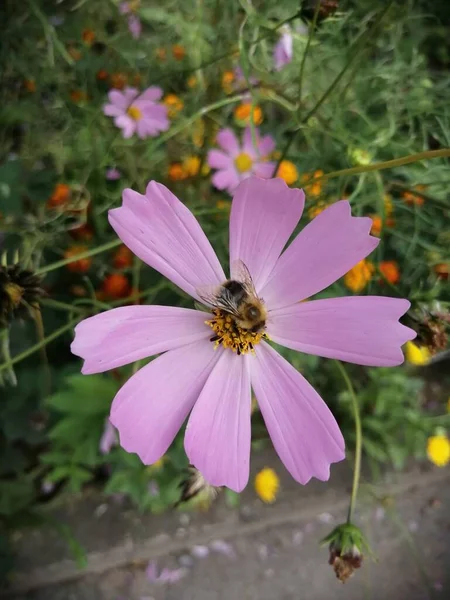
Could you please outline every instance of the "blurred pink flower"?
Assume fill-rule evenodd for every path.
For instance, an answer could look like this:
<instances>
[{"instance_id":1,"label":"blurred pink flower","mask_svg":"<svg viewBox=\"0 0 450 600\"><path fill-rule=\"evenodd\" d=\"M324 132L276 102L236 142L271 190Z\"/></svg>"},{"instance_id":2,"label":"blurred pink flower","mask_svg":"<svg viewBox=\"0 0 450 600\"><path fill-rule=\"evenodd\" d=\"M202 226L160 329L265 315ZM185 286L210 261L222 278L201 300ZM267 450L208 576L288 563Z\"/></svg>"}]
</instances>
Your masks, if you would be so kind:
<instances>
[{"instance_id":1,"label":"blurred pink flower","mask_svg":"<svg viewBox=\"0 0 450 600\"><path fill-rule=\"evenodd\" d=\"M293 57L293 41L292 34L290 28L285 28L282 32L278 41L275 46L273 55L275 68L278 71L291 62Z\"/></svg>"},{"instance_id":2,"label":"blurred pink flower","mask_svg":"<svg viewBox=\"0 0 450 600\"><path fill-rule=\"evenodd\" d=\"M161 98L163 92L159 87L151 86L141 94L134 88L126 87L123 91L115 90L109 91L108 95L109 103L103 106L103 110L104 114L114 118L115 125L122 130L124 138L129 138L135 133L142 139L149 137L156 137L160 132L169 129L169 122L167 114L167 108L164 104L156 102Z\"/></svg>"},{"instance_id":3,"label":"blurred pink flower","mask_svg":"<svg viewBox=\"0 0 450 600\"><path fill-rule=\"evenodd\" d=\"M212 182L215 187L221 190L226 189L230 194L234 191L240 182L252 175L256 175L262 178L269 178L273 175L275 164L267 159L275 147L275 141L270 135L260 136L259 130L255 127L255 139L256 145L253 144L251 129L249 127L244 130L242 143L241 145L234 132L229 128L223 129L217 134L217 142L222 150L209 150L207 159L209 166L217 171L212 178Z\"/></svg>"},{"instance_id":4,"label":"blurred pink flower","mask_svg":"<svg viewBox=\"0 0 450 600\"><path fill-rule=\"evenodd\" d=\"M163 568L158 575L158 569L156 561L150 561L146 569L146 575L149 582L157 584L173 584L178 582L188 574L188 569L184 567L173 569Z\"/></svg>"},{"instance_id":5,"label":"blurred pink flower","mask_svg":"<svg viewBox=\"0 0 450 600\"><path fill-rule=\"evenodd\" d=\"M142 30L142 24L140 19L136 12L138 8L140 3L135 1L121 2L119 6L119 12L124 15L128 15L128 28L134 39L138 39L140 37Z\"/></svg>"},{"instance_id":6,"label":"blurred pink flower","mask_svg":"<svg viewBox=\"0 0 450 600\"><path fill-rule=\"evenodd\" d=\"M126 451L137 453L145 464L154 464L167 450L189 414L184 443L189 460L212 486L227 486L239 493L248 483L251 440L251 391L252 387L276 451L295 480L305 485L312 477L327 481L331 464L345 458L344 441L334 417L322 399L304 377L261 337L249 348L225 348L226 325L221 336L214 336L204 311L178 307L135 305L116 308L81 321L77 326L71 351L84 359L83 374L100 373L161 353L129 379L113 400L110 419L120 433L120 443ZM376 248L380 239L370 236L371 218L352 216L348 201L335 202L304 227L284 252L304 209L304 192L290 188L280 179L264 180L253 176L240 184L233 198L230 217L230 251L231 279L240 283L250 276L255 295L263 299L267 315L264 332L269 340L295 350L362 365L393 366L403 363L402 344L416 336L414 332L397 321L411 305L406 299L372 296L355 296L302 301L325 289ZM213 249L192 212L164 186L151 181L144 196L130 189L124 190L122 207L109 211L109 221L121 240L143 261L155 269L196 300L211 304L205 297L204 288L222 289L226 276ZM231 321L240 340L251 333ZM233 319L224 309L221 319ZM210 324L220 317L212 313Z\"/></svg>"},{"instance_id":7,"label":"blurred pink flower","mask_svg":"<svg viewBox=\"0 0 450 600\"><path fill-rule=\"evenodd\" d=\"M121 172L116 168L114 167L106 169L105 178L110 181L115 181L121 178Z\"/></svg>"},{"instance_id":8,"label":"blurred pink flower","mask_svg":"<svg viewBox=\"0 0 450 600\"><path fill-rule=\"evenodd\" d=\"M100 440L99 445L99 450L101 454L105 455L109 454L113 446L117 445L117 436L116 431L114 427L111 423L109 419L106 419L103 433Z\"/></svg>"}]
</instances>

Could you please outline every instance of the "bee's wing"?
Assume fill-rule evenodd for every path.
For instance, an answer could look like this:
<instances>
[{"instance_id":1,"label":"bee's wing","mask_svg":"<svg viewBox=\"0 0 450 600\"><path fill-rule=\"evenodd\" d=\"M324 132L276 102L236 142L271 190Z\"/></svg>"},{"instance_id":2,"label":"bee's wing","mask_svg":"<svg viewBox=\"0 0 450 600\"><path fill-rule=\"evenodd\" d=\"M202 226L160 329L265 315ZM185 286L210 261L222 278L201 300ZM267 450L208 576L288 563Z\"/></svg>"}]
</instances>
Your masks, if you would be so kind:
<instances>
[{"instance_id":1,"label":"bee's wing","mask_svg":"<svg viewBox=\"0 0 450 600\"><path fill-rule=\"evenodd\" d=\"M249 271L246 265L242 260L239 259L234 261L233 260L231 272L233 273L233 278L239 281L243 286L248 295L252 296L257 297L257 295L253 281Z\"/></svg>"},{"instance_id":2,"label":"bee's wing","mask_svg":"<svg viewBox=\"0 0 450 600\"><path fill-rule=\"evenodd\" d=\"M206 286L202 286L196 289L196 291L200 299L209 307L221 309L238 317L238 307L234 298L223 286L208 285Z\"/></svg>"}]
</instances>

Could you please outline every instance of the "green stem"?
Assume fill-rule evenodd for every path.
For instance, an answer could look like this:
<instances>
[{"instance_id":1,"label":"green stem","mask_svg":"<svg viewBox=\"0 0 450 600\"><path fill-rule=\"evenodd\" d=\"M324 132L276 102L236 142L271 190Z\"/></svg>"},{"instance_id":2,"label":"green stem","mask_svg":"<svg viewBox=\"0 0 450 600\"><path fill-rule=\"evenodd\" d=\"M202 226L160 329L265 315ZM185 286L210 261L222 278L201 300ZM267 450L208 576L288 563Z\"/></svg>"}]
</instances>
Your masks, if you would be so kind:
<instances>
[{"instance_id":1,"label":"green stem","mask_svg":"<svg viewBox=\"0 0 450 600\"><path fill-rule=\"evenodd\" d=\"M8 375L11 385L16 386L17 384L17 379L13 368L12 367L12 362L10 354L9 341L9 331L7 327L0 331L0 338L1 342L0 347L0 354L6 361L6 368L8 368ZM0 385L2 384L3 378L0 374Z\"/></svg>"},{"instance_id":2,"label":"green stem","mask_svg":"<svg viewBox=\"0 0 450 600\"><path fill-rule=\"evenodd\" d=\"M356 503L359 486L361 466L362 442L362 429L359 406L355 392L350 379L345 368L340 361L336 360L335 362L346 384L352 402L355 424L355 434L356 438L355 449L354 470L353 477L352 489L349 507L347 519L347 523L351 523Z\"/></svg>"},{"instance_id":3,"label":"green stem","mask_svg":"<svg viewBox=\"0 0 450 600\"><path fill-rule=\"evenodd\" d=\"M21 353L12 358L7 358L7 362L0 364L0 372L6 369L11 368L15 364L23 360L51 342L70 329L80 320L78 318L70 321L66 324L58 329L48 336L44 338L39 342Z\"/></svg>"},{"instance_id":4,"label":"green stem","mask_svg":"<svg viewBox=\"0 0 450 600\"><path fill-rule=\"evenodd\" d=\"M314 36L315 31L319 12L321 6L321 2L319 0L316 4L312 22L310 25L310 29L305 49L302 58L301 67L300 65L299 83L298 100L297 102L299 107L301 106L302 88L303 81L304 71L306 60L311 43Z\"/></svg>"},{"instance_id":5,"label":"green stem","mask_svg":"<svg viewBox=\"0 0 450 600\"><path fill-rule=\"evenodd\" d=\"M112 249L118 246L122 243L120 239L115 240L107 243L82 253L80 253L69 258L60 260L50 264L36 271L36 275L42 275L59 268L76 261L85 258L94 256L101 253Z\"/></svg>"},{"instance_id":6,"label":"green stem","mask_svg":"<svg viewBox=\"0 0 450 600\"><path fill-rule=\"evenodd\" d=\"M41 299L40 304L45 307L54 308L54 309L68 312L72 312L77 313L80 315L85 315L86 311L78 306L59 301L51 299Z\"/></svg>"},{"instance_id":7,"label":"green stem","mask_svg":"<svg viewBox=\"0 0 450 600\"><path fill-rule=\"evenodd\" d=\"M307 183L310 184L320 181L324 181L338 177L350 175L354 175L368 172L394 168L415 162L430 159L450 156L450 151L449 147L444 149L426 151L406 156L400 158L362 166L358 166L334 171L312 179Z\"/></svg>"}]
</instances>

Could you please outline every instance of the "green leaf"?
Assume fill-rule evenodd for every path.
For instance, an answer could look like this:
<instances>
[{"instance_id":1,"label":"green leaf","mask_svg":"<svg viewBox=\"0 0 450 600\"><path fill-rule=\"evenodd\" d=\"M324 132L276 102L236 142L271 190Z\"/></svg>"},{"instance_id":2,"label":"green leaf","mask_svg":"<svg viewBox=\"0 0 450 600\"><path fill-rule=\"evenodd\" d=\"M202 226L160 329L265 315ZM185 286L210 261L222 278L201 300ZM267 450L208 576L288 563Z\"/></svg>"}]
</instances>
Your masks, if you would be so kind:
<instances>
[{"instance_id":1,"label":"green leaf","mask_svg":"<svg viewBox=\"0 0 450 600\"><path fill-rule=\"evenodd\" d=\"M106 414L113 398L118 389L118 385L112 378L99 375L86 376L78 374L69 376L66 380L66 389L56 393L47 399L47 404L60 412L81 414L80 415Z\"/></svg>"}]
</instances>

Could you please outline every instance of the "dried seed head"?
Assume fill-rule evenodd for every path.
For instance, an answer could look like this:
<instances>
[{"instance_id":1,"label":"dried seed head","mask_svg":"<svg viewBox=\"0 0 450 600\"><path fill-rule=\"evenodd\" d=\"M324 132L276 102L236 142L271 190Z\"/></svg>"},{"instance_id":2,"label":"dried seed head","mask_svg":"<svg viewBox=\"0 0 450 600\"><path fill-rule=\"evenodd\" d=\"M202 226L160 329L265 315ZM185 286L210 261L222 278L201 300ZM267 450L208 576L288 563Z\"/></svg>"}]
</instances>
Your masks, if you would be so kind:
<instances>
[{"instance_id":1,"label":"dried seed head","mask_svg":"<svg viewBox=\"0 0 450 600\"><path fill-rule=\"evenodd\" d=\"M44 290L40 287L41 281L40 277L35 274L30 270L23 269L17 264L14 265L0 266L0 327L6 327L14 318L24 318L32 316L30 310L38 307L39 300L44 294Z\"/></svg>"}]
</instances>

